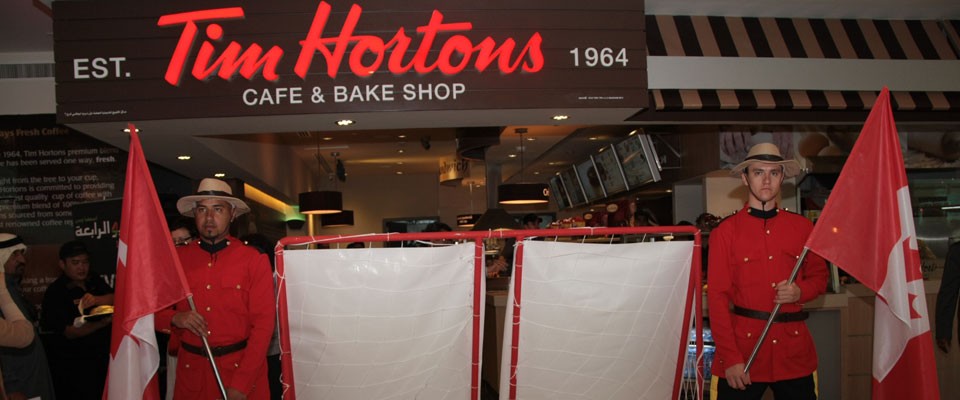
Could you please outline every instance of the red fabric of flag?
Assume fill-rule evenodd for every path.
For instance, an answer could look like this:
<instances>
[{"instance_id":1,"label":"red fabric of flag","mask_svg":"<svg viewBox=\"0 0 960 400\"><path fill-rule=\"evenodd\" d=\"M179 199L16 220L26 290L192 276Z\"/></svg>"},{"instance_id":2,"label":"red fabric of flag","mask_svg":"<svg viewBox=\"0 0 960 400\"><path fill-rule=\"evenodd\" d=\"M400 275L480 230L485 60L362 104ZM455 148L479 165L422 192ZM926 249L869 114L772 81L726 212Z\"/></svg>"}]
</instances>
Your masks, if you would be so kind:
<instances>
[{"instance_id":1,"label":"red fabric of flag","mask_svg":"<svg viewBox=\"0 0 960 400\"><path fill-rule=\"evenodd\" d=\"M160 399L156 374L159 366L159 355L152 314L185 298L188 294L186 280L172 242L158 198L135 127L131 124L129 128L131 137L122 208L118 254L109 372L103 398L117 400L142 399Z\"/></svg>"},{"instance_id":2,"label":"red fabric of flag","mask_svg":"<svg viewBox=\"0 0 960 400\"><path fill-rule=\"evenodd\" d=\"M878 294L875 304L873 370L873 399L939 399L939 393L930 324L923 285L915 227L900 143L890 105L889 92L885 87L878 98L805 246L834 263Z\"/></svg>"}]
</instances>

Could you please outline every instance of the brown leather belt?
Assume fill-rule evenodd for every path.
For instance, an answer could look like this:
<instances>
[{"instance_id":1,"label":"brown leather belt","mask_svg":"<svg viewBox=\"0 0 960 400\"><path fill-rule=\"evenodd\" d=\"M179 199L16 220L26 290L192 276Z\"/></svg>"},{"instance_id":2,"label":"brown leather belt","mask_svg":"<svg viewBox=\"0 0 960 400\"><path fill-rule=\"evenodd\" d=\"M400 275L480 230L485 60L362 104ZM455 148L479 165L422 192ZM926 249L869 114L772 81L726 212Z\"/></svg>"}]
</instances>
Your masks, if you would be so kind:
<instances>
[{"instance_id":1,"label":"brown leather belt","mask_svg":"<svg viewBox=\"0 0 960 400\"><path fill-rule=\"evenodd\" d=\"M247 340L243 340L236 343L223 346L217 346L211 347L211 353L216 357L227 355L244 349L247 347ZM191 353L203 356L207 356L204 348L195 346L185 342L181 342L181 348Z\"/></svg>"},{"instance_id":2,"label":"brown leather belt","mask_svg":"<svg viewBox=\"0 0 960 400\"><path fill-rule=\"evenodd\" d=\"M745 308L737 306L734 306L733 313L737 315L749 318L767 321L769 318L771 313L762 311ZM807 319L809 314L805 311L800 312L784 313L778 313L774 318L773 322L779 323L784 322L792 322L803 321Z\"/></svg>"}]
</instances>

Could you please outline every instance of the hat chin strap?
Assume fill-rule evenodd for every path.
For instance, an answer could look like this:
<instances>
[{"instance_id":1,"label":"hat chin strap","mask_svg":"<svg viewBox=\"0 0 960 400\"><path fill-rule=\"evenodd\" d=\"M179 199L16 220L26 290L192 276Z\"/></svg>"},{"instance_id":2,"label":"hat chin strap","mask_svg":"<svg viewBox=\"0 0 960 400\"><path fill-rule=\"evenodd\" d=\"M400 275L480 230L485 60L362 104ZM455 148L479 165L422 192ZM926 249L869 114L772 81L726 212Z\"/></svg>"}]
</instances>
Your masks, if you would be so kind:
<instances>
[{"instance_id":1,"label":"hat chin strap","mask_svg":"<svg viewBox=\"0 0 960 400\"><path fill-rule=\"evenodd\" d=\"M748 188L752 196L761 202L761 211L768 211L766 208L766 204L770 202L769 200L760 200L760 197L755 193L753 188L748 185ZM774 201L774 205L776 204Z\"/></svg>"}]
</instances>

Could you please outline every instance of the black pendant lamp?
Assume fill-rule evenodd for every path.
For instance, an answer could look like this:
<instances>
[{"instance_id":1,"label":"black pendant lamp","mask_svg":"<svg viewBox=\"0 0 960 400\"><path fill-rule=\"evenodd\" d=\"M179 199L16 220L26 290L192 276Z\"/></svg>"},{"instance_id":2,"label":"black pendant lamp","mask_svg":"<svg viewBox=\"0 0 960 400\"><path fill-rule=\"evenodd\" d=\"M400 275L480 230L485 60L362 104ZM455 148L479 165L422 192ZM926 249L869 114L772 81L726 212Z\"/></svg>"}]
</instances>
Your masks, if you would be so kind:
<instances>
[{"instance_id":1,"label":"black pendant lamp","mask_svg":"<svg viewBox=\"0 0 960 400\"><path fill-rule=\"evenodd\" d=\"M526 204L540 204L547 203L549 198L549 190L547 184L523 183L518 184L503 184L498 186L498 198L500 204L509 204L513 205Z\"/></svg>"},{"instance_id":2,"label":"black pendant lamp","mask_svg":"<svg viewBox=\"0 0 960 400\"><path fill-rule=\"evenodd\" d=\"M304 192L299 194L299 209L300 213L310 215L324 215L341 213L343 208L342 193L338 191L321 190L317 191ZM318 173L323 174L323 167L326 163L320 153L320 139L318 133L311 133L317 135L317 152L315 156L318 164ZM328 164L326 170L331 179L335 179Z\"/></svg>"},{"instance_id":3,"label":"black pendant lamp","mask_svg":"<svg viewBox=\"0 0 960 400\"><path fill-rule=\"evenodd\" d=\"M321 215L320 218L322 228L329 228L350 226L354 226L354 212L351 210L342 210L342 212L333 214Z\"/></svg>"},{"instance_id":4,"label":"black pendant lamp","mask_svg":"<svg viewBox=\"0 0 960 400\"><path fill-rule=\"evenodd\" d=\"M324 215L341 213L343 208L342 201L342 193L337 191L312 191L299 194L299 200L300 214Z\"/></svg>"},{"instance_id":5,"label":"black pendant lamp","mask_svg":"<svg viewBox=\"0 0 960 400\"><path fill-rule=\"evenodd\" d=\"M504 210L500 208L490 208L483 214L471 229L473 231L500 230L516 230L521 228L520 224Z\"/></svg>"},{"instance_id":6,"label":"black pendant lamp","mask_svg":"<svg viewBox=\"0 0 960 400\"><path fill-rule=\"evenodd\" d=\"M549 190L547 184L523 183L523 178L524 160L523 158L525 145L523 139L523 135L526 131L526 128L517 128L516 132L520 137L520 183L512 184L502 184L498 186L498 202L501 204L520 205L529 204L543 204L549 202Z\"/></svg>"},{"instance_id":7,"label":"black pendant lamp","mask_svg":"<svg viewBox=\"0 0 960 400\"><path fill-rule=\"evenodd\" d=\"M473 228L481 216L481 214L460 214L462 215L457 215L456 219L458 227L469 228Z\"/></svg>"},{"instance_id":8,"label":"black pendant lamp","mask_svg":"<svg viewBox=\"0 0 960 400\"><path fill-rule=\"evenodd\" d=\"M482 215L474 212L474 199L473 190L475 185L473 182L469 182L470 213L466 214L460 214L456 216L457 226L463 228L470 228L474 227L476 223Z\"/></svg>"}]
</instances>

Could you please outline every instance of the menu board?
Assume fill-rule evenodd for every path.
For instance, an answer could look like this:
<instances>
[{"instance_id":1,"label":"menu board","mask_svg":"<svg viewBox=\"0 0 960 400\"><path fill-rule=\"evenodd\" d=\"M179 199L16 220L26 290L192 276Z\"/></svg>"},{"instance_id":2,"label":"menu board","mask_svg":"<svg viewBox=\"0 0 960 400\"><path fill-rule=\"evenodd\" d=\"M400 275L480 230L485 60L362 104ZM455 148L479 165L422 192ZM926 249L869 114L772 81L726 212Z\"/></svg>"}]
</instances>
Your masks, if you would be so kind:
<instances>
[{"instance_id":1,"label":"menu board","mask_svg":"<svg viewBox=\"0 0 960 400\"><path fill-rule=\"evenodd\" d=\"M561 171L560 176L567 190L571 206L578 206L586 203L587 201L579 181L576 168L570 168Z\"/></svg>"},{"instance_id":2,"label":"menu board","mask_svg":"<svg viewBox=\"0 0 960 400\"><path fill-rule=\"evenodd\" d=\"M599 154L593 155L593 161L606 195L609 196L627 190L626 179L621 168L620 162L612 145L603 148Z\"/></svg>"},{"instance_id":3,"label":"menu board","mask_svg":"<svg viewBox=\"0 0 960 400\"><path fill-rule=\"evenodd\" d=\"M601 199L606 196L599 176L593 162L592 158L589 158L576 166L577 173L587 200L591 202Z\"/></svg>"},{"instance_id":4,"label":"menu board","mask_svg":"<svg viewBox=\"0 0 960 400\"><path fill-rule=\"evenodd\" d=\"M642 137L646 135L632 135L623 141L615 145L616 152L620 160L622 169L627 181L628 189L635 189L645 185L659 180L659 171L654 173L650 158L650 152L645 148L650 145ZM652 153L652 149L648 150Z\"/></svg>"},{"instance_id":5,"label":"menu board","mask_svg":"<svg viewBox=\"0 0 960 400\"><path fill-rule=\"evenodd\" d=\"M560 176L553 176L549 182L551 193L551 197L553 197L556 201L559 209L563 209L568 208L571 206L569 198L566 189L563 184L561 180Z\"/></svg>"}]
</instances>

